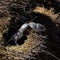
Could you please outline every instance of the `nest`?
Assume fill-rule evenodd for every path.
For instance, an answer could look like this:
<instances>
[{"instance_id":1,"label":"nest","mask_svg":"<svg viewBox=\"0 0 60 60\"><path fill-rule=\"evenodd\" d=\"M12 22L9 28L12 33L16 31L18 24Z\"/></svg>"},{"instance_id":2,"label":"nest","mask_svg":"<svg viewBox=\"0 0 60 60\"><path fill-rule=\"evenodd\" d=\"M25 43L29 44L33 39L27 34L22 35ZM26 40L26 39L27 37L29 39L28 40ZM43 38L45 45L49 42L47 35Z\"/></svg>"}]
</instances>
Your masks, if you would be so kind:
<instances>
[{"instance_id":1,"label":"nest","mask_svg":"<svg viewBox=\"0 0 60 60\"><path fill-rule=\"evenodd\" d=\"M23 60L27 59L30 60L28 59L33 60L31 59L37 60L41 60L39 59L45 60L43 59L50 60L48 59L53 60L53 59L55 60L55 59L59 60L60 56L59 52L60 50L60 40L59 42L60 38L59 36L60 34L60 30L59 32L60 27L59 18L60 20L59 15L60 17L59 13L60 9L59 11L60 6L58 1L56 0L57 1L53 1L43 0L45 1L39 0L10 0L12 1L8 0L9 1L5 0L1 0L0 3L1 7L0 8L1 15L0 13L0 42L1 40L0 49L0 60L10 59L11 60ZM32 32L32 30L28 28L29 30L30 31L25 31L25 37L23 36L18 42L19 46L16 46L13 41L9 42L9 43L7 42L13 33L14 33L20 28L22 24L29 22L32 21L33 21L33 22L42 24L46 27L47 31L45 32L43 32L39 35L38 35L34 32ZM45 37L46 36L48 37Z\"/></svg>"}]
</instances>

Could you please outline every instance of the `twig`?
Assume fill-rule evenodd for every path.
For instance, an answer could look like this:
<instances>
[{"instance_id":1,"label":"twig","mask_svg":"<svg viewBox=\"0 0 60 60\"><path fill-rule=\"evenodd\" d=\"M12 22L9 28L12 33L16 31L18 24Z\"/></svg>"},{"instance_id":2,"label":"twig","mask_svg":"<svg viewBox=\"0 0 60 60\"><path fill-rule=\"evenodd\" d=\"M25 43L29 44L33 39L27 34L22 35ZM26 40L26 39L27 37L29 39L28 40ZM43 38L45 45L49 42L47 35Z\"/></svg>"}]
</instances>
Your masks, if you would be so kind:
<instances>
[{"instance_id":1,"label":"twig","mask_svg":"<svg viewBox=\"0 0 60 60\"><path fill-rule=\"evenodd\" d=\"M48 51L44 50L40 51L43 52L46 54L50 55L58 60L60 60L60 59Z\"/></svg>"}]
</instances>

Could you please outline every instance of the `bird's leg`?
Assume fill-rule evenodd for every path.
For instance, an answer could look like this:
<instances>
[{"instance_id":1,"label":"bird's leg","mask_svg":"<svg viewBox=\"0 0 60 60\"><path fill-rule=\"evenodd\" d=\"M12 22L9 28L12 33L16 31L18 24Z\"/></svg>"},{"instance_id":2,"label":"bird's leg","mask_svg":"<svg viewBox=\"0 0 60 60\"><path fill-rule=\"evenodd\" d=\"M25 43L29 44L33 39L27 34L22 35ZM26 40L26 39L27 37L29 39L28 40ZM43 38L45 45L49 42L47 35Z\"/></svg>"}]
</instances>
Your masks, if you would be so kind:
<instances>
[{"instance_id":1,"label":"bird's leg","mask_svg":"<svg viewBox=\"0 0 60 60\"><path fill-rule=\"evenodd\" d=\"M15 39L15 43L18 47L18 44L16 40Z\"/></svg>"}]
</instances>

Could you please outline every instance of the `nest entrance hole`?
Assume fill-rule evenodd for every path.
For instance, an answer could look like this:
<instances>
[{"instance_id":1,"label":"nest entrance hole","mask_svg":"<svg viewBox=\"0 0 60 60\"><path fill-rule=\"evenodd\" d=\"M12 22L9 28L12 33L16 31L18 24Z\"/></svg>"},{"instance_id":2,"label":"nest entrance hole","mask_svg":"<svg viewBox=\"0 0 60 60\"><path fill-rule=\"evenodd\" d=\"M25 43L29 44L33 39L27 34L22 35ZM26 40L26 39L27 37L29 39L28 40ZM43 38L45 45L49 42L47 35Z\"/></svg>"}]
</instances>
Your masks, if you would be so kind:
<instances>
[{"instance_id":1,"label":"nest entrance hole","mask_svg":"<svg viewBox=\"0 0 60 60\"><path fill-rule=\"evenodd\" d=\"M37 15L37 18L33 20L33 22L43 24L50 33L56 29L56 27L52 20L48 17L42 14L34 13L34 15L32 16L36 17ZM7 42L12 34L18 30L21 26L22 25L24 24L20 21L22 21L25 22L22 20L16 20L14 16L12 19L11 17L12 20L11 21L8 29L10 30L4 34L4 38L6 42ZM24 44L24 42L27 38L28 37L24 36L19 40L17 41L19 45ZM12 41L7 44L14 45L15 45L14 41ZM24 35L27 35L28 33L26 30ZM29 20L28 20L29 22L31 21ZM25 24L27 22L26 20ZM29 17L28 16L28 18L29 18ZM17 25L18 25L18 26L17 27ZM13 26L13 27L12 28L12 26ZM53 27L54 27L54 28L53 29ZM29 28L28 27L28 29L29 29Z\"/></svg>"}]
</instances>

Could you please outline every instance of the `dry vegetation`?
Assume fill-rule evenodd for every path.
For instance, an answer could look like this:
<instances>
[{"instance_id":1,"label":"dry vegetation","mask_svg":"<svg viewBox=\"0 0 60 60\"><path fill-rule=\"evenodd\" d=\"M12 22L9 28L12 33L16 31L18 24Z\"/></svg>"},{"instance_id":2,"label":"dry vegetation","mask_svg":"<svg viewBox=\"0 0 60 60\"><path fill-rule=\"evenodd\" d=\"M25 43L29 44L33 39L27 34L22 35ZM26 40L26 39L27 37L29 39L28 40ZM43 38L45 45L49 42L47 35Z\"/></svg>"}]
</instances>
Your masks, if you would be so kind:
<instances>
[{"instance_id":1,"label":"dry vegetation","mask_svg":"<svg viewBox=\"0 0 60 60\"><path fill-rule=\"evenodd\" d=\"M24 41L24 44L23 44L19 46L13 46L9 47L8 46L9 50L14 50L20 52L24 54L27 54L30 50L31 52L31 48L32 49L36 46L43 43L41 42L43 41L40 41L41 38L36 34L32 32L27 36L27 40ZM29 48L28 49L28 47L29 47Z\"/></svg>"},{"instance_id":2,"label":"dry vegetation","mask_svg":"<svg viewBox=\"0 0 60 60\"><path fill-rule=\"evenodd\" d=\"M25 58L30 58L27 55L30 54L31 50L33 50L36 46L41 45L43 44L43 41L41 41L42 39L41 38L43 37L41 36L40 37L36 33L34 33L31 31L31 33L27 36L27 40L25 40L24 44L21 45L18 45L18 46L8 46L4 48L4 47L1 47L0 51L2 52L0 54L1 59L22 59L25 56ZM19 58L18 56L20 56ZM21 56L21 55L23 55ZM22 56L24 56L22 57ZM29 47L29 48L28 48ZM12 57L11 57L12 56Z\"/></svg>"},{"instance_id":3,"label":"dry vegetation","mask_svg":"<svg viewBox=\"0 0 60 60\"><path fill-rule=\"evenodd\" d=\"M33 11L36 13L40 13L50 17L52 20L56 19L58 16L58 14L54 14L54 9L52 7L50 10L46 9L43 7L39 7L37 6Z\"/></svg>"},{"instance_id":4,"label":"dry vegetation","mask_svg":"<svg viewBox=\"0 0 60 60\"><path fill-rule=\"evenodd\" d=\"M21 0L13 0L15 1L11 0L0 0L0 60L27 60L31 59L30 60L32 59L37 60L35 59L39 60L42 59L42 60L46 59L44 60L50 60L48 59L53 60L58 60L60 57L60 36L59 38L60 32L60 20L59 22L60 18L59 11L60 11L57 3L56 3L57 5L54 5L55 2L49 1L51 0L47 1L48 0L44 1L46 0L42 1L43 0L39 1L41 0L35 0L31 2L31 6L28 5L26 8L27 9L26 12L23 11L25 10L23 10L25 8L22 8L22 9L20 8L21 3L23 5L26 3L30 4L28 2L29 0L24 1L26 0L19 1ZM4 43L7 42L4 40L8 40L10 39L5 39L11 36L9 35L13 34L14 30L16 32L15 30L19 30L17 29L22 25L22 21L24 23L25 21L29 21L35 17L38 16L36 19L35 21L34 19L34 22L38 22L41 23L41 21L44 22L41 24L44 24L47 29L47 32L43 33L41 34L43 35L38 35L38 34L31 30L30 32L29 30L29 35L27 35L27 39L24 39L24 43L21 43L23 44L17 46L13 44L14 45L10 45L8 42L8 44ZM49 54L43 53L40 51L44 50L44 49L55 55L55 57L49 56ZM41 15L39 17L39 14L43 14L42 15L42 18L44 19L41 20L40 22L40 17ZM46 20L44 20L45 19L44 16L50 18ZM40 7L42 6L38 4L42 4L43 7ZM44 37L47 35L49 37ZM4 38L3 38L4 36L6 37ZM28 10L28 13L26 13L27 12ZM21 18L24 17L23 19ZM21 9L21 10L18 10L20 9ZM21 13L22 11L22 15ZM50 21L51 19L51 23ZM6 32L7 34L5 34ZM6 36L4 35L8 35ZM9 42L11 43L13 42ZM16 5L18 6L15 6Z\"/></svg>"}]
</instances>

